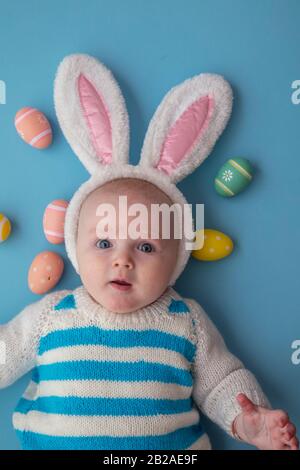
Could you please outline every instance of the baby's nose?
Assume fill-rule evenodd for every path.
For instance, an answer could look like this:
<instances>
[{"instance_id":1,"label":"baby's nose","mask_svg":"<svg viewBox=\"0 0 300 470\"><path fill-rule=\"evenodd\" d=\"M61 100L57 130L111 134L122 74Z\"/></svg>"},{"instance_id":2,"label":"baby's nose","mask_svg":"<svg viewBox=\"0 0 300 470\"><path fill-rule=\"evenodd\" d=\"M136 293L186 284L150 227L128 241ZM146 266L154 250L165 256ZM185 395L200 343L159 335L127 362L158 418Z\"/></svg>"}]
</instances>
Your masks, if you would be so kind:
<instances>
[{"instance_id":1,"label":"baby's nose","mask_svg":"<svg viewBox=\"0 0 300 470\"><path fill-rule=\"evenodd\" d=\"M129 269L132 269L133 267L133 262L129 256L123 255L122 256L118 256L113 262L113 266L116 267L125 267Z\"/></svg>"}]
</instances>

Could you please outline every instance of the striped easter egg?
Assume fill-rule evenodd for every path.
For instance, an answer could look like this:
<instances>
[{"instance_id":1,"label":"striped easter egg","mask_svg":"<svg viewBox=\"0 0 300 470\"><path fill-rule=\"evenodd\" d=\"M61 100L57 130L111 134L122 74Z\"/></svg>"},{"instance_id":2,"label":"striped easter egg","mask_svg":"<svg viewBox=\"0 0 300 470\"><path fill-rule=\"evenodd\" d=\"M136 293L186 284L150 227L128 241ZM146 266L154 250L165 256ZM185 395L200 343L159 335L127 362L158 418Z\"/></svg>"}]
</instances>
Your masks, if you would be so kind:
<instances>
[{"instance_id":1,"label":"striped easter egg","mask_svg":"<svg viewBox=\"0 0 300 470\"><path fill-rule=\"evenodd\" d=\"M66 211L69 203L64 200L54 200L46 207L43 218L43 228L46 238L50 243L55 244L59 244L64 242L64 226Z\"/></svg>"},{"instance_id":2,"label":"striped easter egg","mask_svg":"<svg viewBox=\"0 0 300 470\"><path fill-rule=\"evenodd\" d=\"M15 126L18 133L25 142L34 147L39 149L43 149L47 147L51 144L52 140L52 130L48 120L44 114L40 111L34 108L30 107L25 107L20 110L16 113L15 120Z\"/></svg>"},{"instance_id":3,"label":"striped easter egg","mask_svg":"<svg viewBox=\"0 0 300 470\"><path fill-rule=\"evenodd\" d=\"M236 195L243 191L250 183L253 177L253 169L249 161L240 157L238 157L233 159L229 159L220 169L215 179L215 188L218 194L224 197L231 197Z\"/></svg>"},{"instance_id":4,"label":"striped easter egg","mask_svg":"<svg viewBox=\"0 0 300 470\"><path fill-rule=\"evenodd\" d=\"M4 242L9 236L11 232L11 224L8 218L4 215L0 213L0 242Z\"/></svg>"}]
</instances>

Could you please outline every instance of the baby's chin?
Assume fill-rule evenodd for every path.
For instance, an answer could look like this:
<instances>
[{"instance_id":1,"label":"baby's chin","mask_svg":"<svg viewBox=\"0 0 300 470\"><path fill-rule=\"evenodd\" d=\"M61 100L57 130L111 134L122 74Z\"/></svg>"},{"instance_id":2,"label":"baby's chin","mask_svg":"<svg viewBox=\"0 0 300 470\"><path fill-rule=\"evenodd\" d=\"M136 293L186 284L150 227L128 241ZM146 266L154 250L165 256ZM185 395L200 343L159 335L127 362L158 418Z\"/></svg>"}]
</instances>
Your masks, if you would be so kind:
<instances>
[{"instance_id":1,"label":"baby's chin","mask_svg":"<svg viewBox=\"0 0 300 470\"><path fill-rule=\"evenodd\" d=\"M146 306L153 301L143 298L141 298L135 293L133 288L128 291L118 291L109 286L102 291L96 292L91 294L95 301L102 305L105 309L114 313L130 313L142 308Z\"/></svg>"}]
</instances>

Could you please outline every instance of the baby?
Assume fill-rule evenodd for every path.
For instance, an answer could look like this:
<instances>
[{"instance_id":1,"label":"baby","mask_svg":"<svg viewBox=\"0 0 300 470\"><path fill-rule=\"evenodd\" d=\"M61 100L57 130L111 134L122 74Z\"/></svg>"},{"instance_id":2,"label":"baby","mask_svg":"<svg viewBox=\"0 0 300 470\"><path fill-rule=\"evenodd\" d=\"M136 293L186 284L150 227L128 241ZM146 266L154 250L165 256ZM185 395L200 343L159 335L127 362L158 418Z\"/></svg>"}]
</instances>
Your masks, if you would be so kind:
<instances>
[{"instance_id":1,"label":"baby","mask_svg":"<svg viewBox=\"0 0 300 470\"><path fill-rule=\"evenodd\" d=\"M0 387L7 386L32 369L31 380L14 412L13 423L24 449L171 450L197 450L212 449L200 417L201 411L232 436L262 449L298 449L295 427L283 410L272 410L255 377L227 349L221 336L198 303L192 299L182 298L172 287L185 267L191 252L186 232L179 239L176 235L178 219L170 217L169 236L165 237L164 219L154 219L151 210L154 205L183 208L188 204L175 183L194 170L206 157L225 126L231 111L231 89L222 77L210 74L199 75L172 89L163 100L150 124L145 140L140 165L128 165L129 126L124 100L111 72L95 59L84 54L66 57L59 68L55 83L55 106L60 125L71 146L92 176L74 195L66 212L65 241L68 256L81 279L82 285L72 291L64 290L51 293L27 307L6 325L0 326L0 339L6 346L6 363L0 366ZM129 212L135 202L147 210L135 237L130 230L135 221L134 212ZM189 207L183 218L189 234L194 224ZM128 211L124 214L120 209L120 196L126 197ZM107 207L115 209L104 215Z\"/></svg>"},{"instance_id":2,"label":"baby","mask_svg":"<svg viewBox=\"0 0 300 470\"><path fill-rule=\"evenodd\" d=\"M147 221L149 230L144 239L132 240L128 237L124 240L117 239L111 240L101 238L99 231L99 219L96 215L98 206L101 200L114 206L117 220L119 220L118 203L120 193L127 198L128 206L137 202L147 207L147 213L151 214L151 204L165 204L172 205L172 201L160 190L149 182L131 179L121 179L108 183L91 193L82 207L80 214L78 233L77 256L82 280L85 287L94 300L108 310L122 315L122 320L129 322L139 312L154 307L158 309L159 301L164 303L169 298L168 310L171 315L187 315L188 311L195 315L192 321L199 323L196 329L197 341L197 349L191 368L193 379L193 390L179 390L179 384L168 384L168 391L162 390L163 384L157 382L154 386L158 389L150 392L153 398L167 401L162 415L168 412L167 400L185 400L192 397L195 403L210 417L231 434L240 439L261 449L298 449L298 443L295 433L295 428L283 410L270 410L267 400L255 379L227 349L219 333L198 304L188 299L183 299L172 289L167 287L171 274L175 267L179 242L174 237L174 220L172 220L171 235L170 239L161 239L162 224L159 225L160 239L152 239L148 236L151 232L153 221L150 216ZM197 440L188 448L193 449L210 448L209 440L200 426L193 437ZM178 427L188 422L183 416L189 411L187 407L184 412L177 411ZM155 359L160 363L165 363L166 352L160 350ZM141 350L143 345L138 342L135 346L140 346L140 354L133 356L135 360L143 359L146 352ZM129 227L133 217L128 217L124 224L123 230ZM151 349L145 358L153 364L154 357L150 358L148 354L155 354ZM264 406L258 406L249 399L248 395L259 402ZM187 365L178 358L177 366ZM246 393L237 394L238 387ZM175 439L174 430L169 438ZM116 234L122 229L118 224ZM196 421L190 420L190 427ZM151 319L147 315L146 324ZM202 435L198 440L197 432ZM161 427L164 419L161 415ZM129 359L126 351L125 360ZM180 430L183 437L185 430ZM179 308L171 308L176 304ZM190 414L193 409L191 402ZM170 440L168 449L172 446Z\"/></svg>"},{"instance_id":3,"label":"baby","mask_svg":"<svg viewBox=\"0 0 300 470\"><path fill-rule=\"evenodd\" d=\"M129 227L134 217L130 216L119 225L119 195L126 196L129 208L135 202L145 205L150 215L152 204L172 204L171 200L158 188L146 181L125 178L107 183L90 194L82 204L78 226L77 253L80 274L83 285L72 292L66 291L54 292L30 307L9 323L1 327L0 337L8 346L8 364L1 369L1 387L8 385L36 362L32 381L16 408L13 421L24 449L211 449L210 442L201 423L198 408L232 435L261 449L298 449L295 428L284 411L269 409L268 403L255 379L227 349L219 333L198 304L194 300L181 298L168 284L176 263L179 242L174 237L174 219L172 223L170 240L161 238L163 224L159 224L159 238L153 239L147 236L152 233L152 218L148 220L149 232L142 238L102 238L97 210L103 201L116 209L116 236ZM38 356L33 358L33 346L39 336ZM109 218L109 229L114 229L115 220Z\"/></svg>"}]
</instances>

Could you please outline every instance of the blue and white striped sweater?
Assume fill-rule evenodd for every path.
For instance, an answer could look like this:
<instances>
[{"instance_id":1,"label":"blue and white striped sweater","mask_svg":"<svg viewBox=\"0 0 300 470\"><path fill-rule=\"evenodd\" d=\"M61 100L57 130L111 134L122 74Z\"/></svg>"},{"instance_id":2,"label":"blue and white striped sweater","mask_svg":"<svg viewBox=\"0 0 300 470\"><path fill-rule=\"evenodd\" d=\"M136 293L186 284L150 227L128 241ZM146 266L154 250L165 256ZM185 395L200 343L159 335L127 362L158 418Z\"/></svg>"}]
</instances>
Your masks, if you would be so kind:
<instances>
[{"instance_id":1,"label":"blue and white striped sweater","mask_svg":"<svg viewBox=\"0 0 300 470\"><path fill-rule=\"evenodd\" d=\"M91 299L82 285L72 293L65 295L45 312L41 336L38 342L36 364L32 374L32 379L14 412L13 422L24 449L98 449L113 450L140 449L155 450L201 448L208 439L202 427L198 410L192 398L193 384L192 365L196 349L196 340L192 316L188 306L171 287L154 304L129 314L116 314L105 310Z\"/></svg>"},{"instance_id":2,"label":"blue and white striped sweater","mask_svg":"<svg viewBox=\"0 0 300 470\"><path fill-rule=\"evenodd\" d=\"M227 348L221 335L198 303L192 299L182 299L172 288L168 288L162 296L150 305L129 314L117 314L106 310L89 296L83 285L72 291L56 291L27 306L8 323L0 326L0 342L5 344L6 360L0 363L0 388L6 387L32 369L32 378L14 412L13 423L24 449L137 449L154 450L211 449L210 442L201 425L198 408L232 436L232 422L241 411L235 396L240 392L244 393L257 405L269 407L269 403L255 378Z\"/></svg>"}]
</instances>

